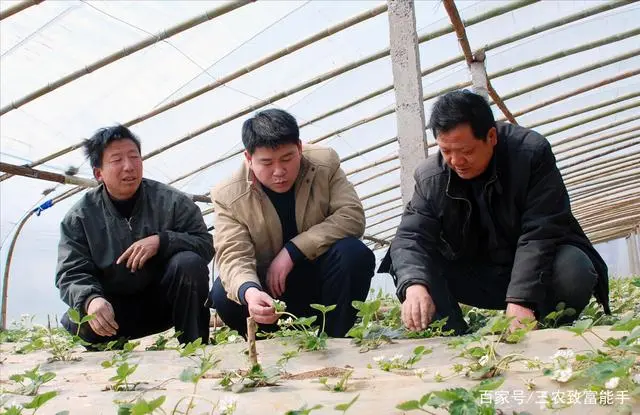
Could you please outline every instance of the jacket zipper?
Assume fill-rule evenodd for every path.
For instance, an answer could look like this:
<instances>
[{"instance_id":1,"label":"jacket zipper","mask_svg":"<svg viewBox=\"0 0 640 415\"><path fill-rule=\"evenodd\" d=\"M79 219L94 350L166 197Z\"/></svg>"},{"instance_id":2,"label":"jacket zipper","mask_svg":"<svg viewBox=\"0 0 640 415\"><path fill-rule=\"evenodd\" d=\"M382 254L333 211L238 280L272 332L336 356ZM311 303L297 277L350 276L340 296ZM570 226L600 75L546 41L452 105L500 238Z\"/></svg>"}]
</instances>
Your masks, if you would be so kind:
<instances>
[{"instance_id":1,"label":"jacket zipper","mask_svg":"<svg viewBox=\"0 0 640 415\"><path fill-rule=\"evenodd\" d=\"M461 200L467 203L469 208L467 212L467 216L463 227L463 239L466 235L466 233L471 214L472 206L471 202L467 199L466 198L456 197L452 196L449 192L449 187L450 183L451 173L449 173L446 190L445 192L448 197L455 200Z\"/></svg>"},{"instance_id":2,"label":"jacket zipper","mask_svg":"<svg viewBox=\"0 0 640 415\"><path fill-rule=\"evenodd\" d=\"M128 218L130 219L125 219L125 223L126 222L128 227L130 231L131 232L132 232L131 219L133 218Z\"/></svg>"}]
</instances>

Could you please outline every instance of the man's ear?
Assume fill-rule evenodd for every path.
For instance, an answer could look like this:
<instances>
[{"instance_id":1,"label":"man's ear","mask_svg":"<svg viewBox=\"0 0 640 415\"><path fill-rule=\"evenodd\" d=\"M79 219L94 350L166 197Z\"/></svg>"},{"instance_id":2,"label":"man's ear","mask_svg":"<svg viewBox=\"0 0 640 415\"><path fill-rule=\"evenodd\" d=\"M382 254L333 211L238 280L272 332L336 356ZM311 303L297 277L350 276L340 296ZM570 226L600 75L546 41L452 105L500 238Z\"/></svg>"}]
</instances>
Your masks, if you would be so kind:
<instances>
[{"instance_id":1,"label":"man's ear","mask_svg":"<svg viewBox=\"0 0 640 415\"><path fill-rule=\"evenodd\" d=\"M497 143L498 136L496 127L492 127L488 132L487 134L487 138L489 142L492 146L495 146Z\"/></svg>"},{"instance_id":2,"label":"man's ear","mask_svg":"<svg viewBox=\"0 0 640 415\"><path fill-rule=\"evenodd\" d=\"M246 150L245 149L244 154L245 158L248 164L251 165L252 157L250 153Z\"/></svg>"},{"instance_id":3,"label":"man's ear","mask_svg":"<svg viewBox=\"0 0 640 415\"><path fill-rule=\"evenodd\" d=\"M103 181L102 178L101 169L99 168L93 168L93 173L94 177L97 181L101 183Z\"/></svg>"},{"instance_id":4,"label":"man's ear","mask_svg":"<svg viewBox=\"0 0 640 415\"><path fill-rule=\"evenodd\" d=\"M302 152L302 142L300 139L297 144L298 149L301 154Z\"/></svg>"}]
</instances>

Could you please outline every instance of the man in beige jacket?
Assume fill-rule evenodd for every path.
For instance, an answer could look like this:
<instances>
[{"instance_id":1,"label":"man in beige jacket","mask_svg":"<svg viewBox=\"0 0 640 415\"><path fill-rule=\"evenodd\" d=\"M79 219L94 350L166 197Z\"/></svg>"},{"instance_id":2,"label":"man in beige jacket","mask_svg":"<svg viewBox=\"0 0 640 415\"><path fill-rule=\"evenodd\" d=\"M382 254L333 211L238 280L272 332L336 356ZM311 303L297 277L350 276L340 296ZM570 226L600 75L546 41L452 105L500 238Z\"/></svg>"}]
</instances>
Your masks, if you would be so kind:
<instances>
[{"instance_id":1,"label":"man in beige jacket","mask_svg":"<svg viewBox=\"0 0 640 415\"><path fill-rule=\"evenodd\" d=\"M231 328L244 335L246 331L246 319L250 314L264 330L272 330L278 318L273 305L273 299L280 299L286 302L288 310L299 317L315 315L309 304L336 305L336 309L327 314L326 333L333 337L343 337L354 324L357 312L351 305L353 300L365 301L374 271L374 254L358 239L363 235L365 224L363 207L354 188L341 168L338 154L330 148L302 145L295 117L282 110L271 109L260 112L243 123L242 134L246 160L238 171L211 191L215 211L214 234L215 263L220 275L214 282L209 298L223 321Z\"/></svg>"}]
</instances>

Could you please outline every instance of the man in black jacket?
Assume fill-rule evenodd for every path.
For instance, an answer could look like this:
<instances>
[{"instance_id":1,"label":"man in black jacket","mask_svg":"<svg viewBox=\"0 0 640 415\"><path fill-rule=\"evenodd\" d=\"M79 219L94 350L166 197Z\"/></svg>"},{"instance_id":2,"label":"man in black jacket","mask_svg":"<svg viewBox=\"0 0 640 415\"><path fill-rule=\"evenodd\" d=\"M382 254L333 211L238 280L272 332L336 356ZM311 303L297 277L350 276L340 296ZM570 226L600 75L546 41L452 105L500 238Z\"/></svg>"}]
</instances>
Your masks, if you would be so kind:
<instances>
[{"instance_id":1,"label":"man in black jacket","mask_svg":"<svg viewBox=\"0 0 640 415\"><path fill-rule=\"evenodd\" d=\"M460 334L469 330L458 303L489 309L506 309L507 317L513 317L512 328L520 325L524 318L539 320L555 309L560 301L577 312L572 317L566 316L562 322L569 323L585 308L593 292L608 314L608 268L591 244L571 212L569 198L549 142L537 132L515 125L495 122L490 106L482 97L467 91L454 91L439 98L432 108L430 126L441 150L439 154L428 157L415 171L416 186L412 199L407 205L395 237L380 269L393 275L402 305L402 320L409 330L423 330L433 320L447 317L447 327Z\"/></svg>"},{"instance_id":2,"label":"man in black jacket","mask_svg":"<svg viewBox=\"0 0 640 415\"><path fill-rule=\"evenodd\" d=\"M173 326L182 333L178 338L181 343L191 342L200 337L205 344L209 336L209 308L205 306L209 285L208 263L213 259L213 240L206 227L200 209L187 195L167 185L143 178L140 142L125 126L116 126L102 129L84 143L84 149L93 169L95 178L102 184L88 192L71 209L62 221L57 274L55 282L64 302L84 315L94 315L94 319L80 329L80 337L90 343L101 343L120 338L133 339L160 332ZM77 327L65 313L61 322L67 330L75 334Z\"/></svg>"}]
</instances>

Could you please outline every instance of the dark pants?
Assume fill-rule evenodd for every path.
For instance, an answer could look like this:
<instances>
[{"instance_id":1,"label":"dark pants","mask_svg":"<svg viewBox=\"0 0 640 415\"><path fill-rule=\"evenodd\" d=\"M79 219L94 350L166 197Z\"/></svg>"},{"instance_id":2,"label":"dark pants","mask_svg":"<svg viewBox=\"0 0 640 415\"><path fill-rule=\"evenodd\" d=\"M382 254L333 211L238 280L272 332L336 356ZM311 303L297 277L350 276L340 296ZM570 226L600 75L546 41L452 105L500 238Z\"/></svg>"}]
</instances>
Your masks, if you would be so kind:
<instances>
[{"instance_id":1,"label":"dark pants","mask_svg":"<svg viewBox=\"0 0 640 415\"><path fill-rule=\"evenodd\" d=\"M326 333L332 337L343 337L354 325L357 311L351 305L353 300L364 301L367 297L375 265L375 258L372 252L357 238L346 238L336 242L328 251L314 261L304 260L296 265L287 277L285 291L281 299L287 304L287 311L299 317L318 315L317 323L321 324L321 316L309 304L336 305L336 309L326 314ZM246 320L249 315L247 306L239 304L229 299L220 279L214 281L210 296L214 307L223 321L231 328L246 336ZM260 330L269 331L276 329L277 325L260 325ZM262 277L262 287L267 287Z\"/></svg>"},{"instance_id":2,"label":"dark pants","mask_svg":"<svg viewBox=\"0 0 640 415\"><path fill-rule=\"evenodd\" d=\"M463 318L459 303L486 309L505 309L507 305L505 299L511 275L511 266L500 266L488 264L466 264L455 262L448 262L444 268L443 277L435 280L429 288L436 307L435 321L448 316L446 328L455 330L456 334L463 334L469 330ZM539 320L555 310L558 303L565 302L565 308L571 308L576 311L575 315L562 317L558 323L567 324L575 320L588 303L593 292L598 276L590 258L579 248L569 245L561 245L557 251L550 280L546 282L546 297L542 303L536 305L535 314Z\"/></svg>"},{"instance_id":3,"label":"dark pants","mask_svg":"<svg viewBox=\"0 0 640 415\"><path fill-rule=\"evenodd\" d=\"M94 344L120 339L134 339L161 332L173 327L182 333L177 339L183 344L201 338L204 345L208 342L210 313L209 308L204 305L206 300L209 288L209 272L207 264L200 256L190 251L183 251L172 256L165 267L164 273L141 292L129 295L105 295L105 299L112 305L115 313L115 319L119 327L117 334L111 337L102 337L93 332L88 323L83 324L80 331L80 337L87 342ZM76 333L77 325L69 320L67 313L61 319L62 325L72 334Z\"/></svg>"}]
</instances>

